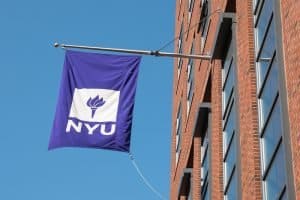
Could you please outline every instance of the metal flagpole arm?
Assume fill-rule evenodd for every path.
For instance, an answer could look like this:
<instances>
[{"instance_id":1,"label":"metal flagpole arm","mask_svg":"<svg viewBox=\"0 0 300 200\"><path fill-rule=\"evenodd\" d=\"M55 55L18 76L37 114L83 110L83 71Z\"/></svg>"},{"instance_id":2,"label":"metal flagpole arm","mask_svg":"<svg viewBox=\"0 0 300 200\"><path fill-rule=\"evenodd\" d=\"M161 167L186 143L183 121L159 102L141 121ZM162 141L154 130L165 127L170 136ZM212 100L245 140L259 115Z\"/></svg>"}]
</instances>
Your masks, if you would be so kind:
<instances>
[{"instance_id":1,"label":"metal flagpole arm","mask_svg":"<svg viewBox=\"0 0 300 200\"><path fill-rule=\"evenodd\" d=\"M205 55L189 54L181 54L177 53L161 52L157 51L157 55L154 56L157 56L172 57L190 58L196 59L209 60L211 59L211 56L209 55Z\"/></svg>"},{"instance_id":2,"label":"metal flagpole arm","mask_svg":"<svg viewBox=\"0 0 300 200\"><path fill-rule=\"evenodd\" d=\"M136 54L145 55L150 55L160 57L174 57L189 58L207 60L211 60L211 56L209 55L193 55L187 54L173 53L156 51L136 50L128 49L112 48L100 47L90 46L76 45L72 45L55 43L54 46L55 47L67 48L82 49L92 50L105 51L117 52L124 53Z\"/></svg>"}]
</instances>

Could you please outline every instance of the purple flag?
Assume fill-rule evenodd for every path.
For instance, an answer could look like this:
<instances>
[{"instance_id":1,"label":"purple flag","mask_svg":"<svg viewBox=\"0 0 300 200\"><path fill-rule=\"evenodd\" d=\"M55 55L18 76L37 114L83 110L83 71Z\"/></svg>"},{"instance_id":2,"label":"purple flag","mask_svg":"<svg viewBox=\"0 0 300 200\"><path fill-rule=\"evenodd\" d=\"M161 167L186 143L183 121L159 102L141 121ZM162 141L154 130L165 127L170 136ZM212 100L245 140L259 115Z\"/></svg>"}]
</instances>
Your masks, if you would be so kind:
<instances>
[{"instance_id":1,"label":"purple flag","mask_svg":"<svg viewBox=\"0 0 300 200\"><path fill-rule=\"evenodd\" d=\"M71 51L66 51L65 60L56 112L48 148L51 149L62 147L81 147L106 149L129 152L132 120L136 87L138 72L138 68L141 58L140 56L114 55L101 54Z\"/></svg>"}]
</instances>

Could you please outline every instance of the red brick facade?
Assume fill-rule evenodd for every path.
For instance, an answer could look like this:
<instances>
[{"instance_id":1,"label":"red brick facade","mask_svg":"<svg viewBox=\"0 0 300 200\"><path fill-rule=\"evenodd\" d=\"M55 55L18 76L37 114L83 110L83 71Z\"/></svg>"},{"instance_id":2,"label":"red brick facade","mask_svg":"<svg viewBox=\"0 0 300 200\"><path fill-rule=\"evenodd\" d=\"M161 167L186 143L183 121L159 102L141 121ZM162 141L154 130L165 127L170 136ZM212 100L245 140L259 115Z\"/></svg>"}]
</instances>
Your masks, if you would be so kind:
<instances>
[{"instance_id":1,"label":"red brick facade","mask_svg":"<svg viewBox=\"0 0 300 200\"><path fill-rule=\"evenodd\" d=\"M237 137L238 145L237 164L236 169L238 177L238 199L263 199L261 163L261 153L258 117L257 82L255 54L254 21L253 0L209 0L210 15L207 21L207 35L205 40L201 39L201 31L199 31L199 21L204 11L201 0L195 0L192 9L188 8L192 1L186 0L176 0L175 37L179 36L183 23L182 52L186 54L190 53L193 44L195 54L213 55L218 44L216 38L220 31L220 20L223 13L235 13L232 22L232 39L235 45L236 65L236 90L237 128L239 133ZM201 184L201 147L204 138L195 136L200 104L209 103L210 126L210 181L211 199L218 200L224 199L223 168L223 143L222 120L222 58L214 55L211 61L194 59L194 87L189 113L187 104L188 80L189 72L188 67L190 59L182 59L182 66L178 68L179 61L175 59L174 66L173 103L172 128L170 192L170 200L187 199L200 200L202 191ZM290 199L300 199L300 11L300 1L292 0L275 0L277 27L279 39L278 44L280 48L278 53L282 63L280 72L280 93L282 101L282 109L284 120L284 141L286 149L287 158L290 158L287 169L293 171L289 174L287 188ZM178 111L181 104L181 129L180 148L176 149L178 145L177 137ZM179 52L178 46L175 42L175 52ZM178 157L178 162L176 162L176 153Z\"/></svg>"},{"instance_id":2,"label":"red brick facade","mask_svg":"<svg viewBox=\"0 0 300 200\"><path fill-rule=\"evenodd\" d=\"M300 122L300 103L299 105L300 99L300 11L299 13L300 5L300 1L285 0L279 3L281 14L280 16L282 25L282 41L281 41L283 48L284 76L285 85L286 89L286 95L288 112L290 136L292 155L292 160L291 161L293 169L295 191L297 199L300 199Z\"/></svg>"}]
</instances>

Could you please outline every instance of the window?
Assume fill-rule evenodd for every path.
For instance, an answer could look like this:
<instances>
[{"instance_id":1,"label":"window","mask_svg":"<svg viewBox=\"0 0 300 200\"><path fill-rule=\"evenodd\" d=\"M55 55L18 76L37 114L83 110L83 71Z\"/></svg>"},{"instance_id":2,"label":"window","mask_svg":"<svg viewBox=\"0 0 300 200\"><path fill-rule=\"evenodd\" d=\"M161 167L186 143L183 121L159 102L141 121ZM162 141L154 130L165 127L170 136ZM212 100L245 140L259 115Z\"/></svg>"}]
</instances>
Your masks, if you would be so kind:
<instances>
[{"instance_id":1,"label":"window","mask_svg":"<svg viewBox=\"0 0 300 200\"><path fill-rule=\"evenodd\" d=\"M202 200L206 200L211 199L210 196L210 182L209 178L210 168L210 152L211 150L209 146L210 140L209 142L210 134L210 114L208 114L208 122L207 120L208 126L205 133L203 139L202 137L201 154L201 181L202 179L201 185L202 189L201 192L201 196Z\"/></svg>"},{"instance_id":2,"label":"window","mask_svg":"<svg viewBox=\"0 0 300 200\"><path fill-rule=\"evenodd\" d=\"M192 174L192 168L184 168L180 180L178 190L178 199L182 199L183 198L187 200L192 200L193 189Z\"/></svg>"},{"instance_id":3,"label":"window","mask_svg":"<svg viewBox=\"0 0 300 200\"><path fill-rule=\"evenodd\" d=\"M231 58L229 64L228 62L229 66L227 67L225 64L224 68L223 73L224 73L223 78L224 79L223 86L224 93L223 94L223 109L225 112L225 108L229 106L226 105L228 105L231 95L233 91L234 85L234 70L233 68L235 67L232 61L233 61L233 58ZM226 69L226 68L229 68L227 70ZM227 73L225 72L227 71Z\"/></svg>"},{"instance_id":4,"label":"window","mask_svg":"<svg viewBox=\"0 0 300 200\"><path fill-rule=\"evenodd\" d=\"M258 3L259 0L253 0L253 10L255 11L257 7Z\"/></svg>"},{"instance_id":5,"label":"window","mask_svg":"<svg viewBox=\"0 0 300 200\"><path fill-rule=\"evenodd\" d=\"M201 52L203 51L205 44L208 31L208 28L210 21L208 18L208 17L210 10L210 0L202 0L201 5L200 23L198 28L198 32L200 32L201 36Z\"/></svg>"},{"instance_id":6,"label":"window","mask_svg":"<svg viewBox=\"0 0 300 200\"><path fill-rule=\"evenodd\" d=\"M271 108L278 93L278 68L276 60L274 60L271 65L268 73L264 80L264 84L259 94L259 101L260 109L261 113L260 116L261 128L265 124L268 116L269 116Z\"/></svg>"},{"instance_id":7,"label":"window","mask_svg":"<svg viewBox=\"0 0 300 200\"><path fill-rule=\"evenodd\" d=\"M188 3L189 1L188 5L188 9L189 13L188 14L188 20L190 23L191 18L194 5L194 0L189 0Z\"/></svg>"},{"instance_id":8,"label":"window","mask_svg":"<svg viewBox=\"0 0 300 200\"><path fill-rule=\"evenodd\" d=\"M201 34L201 36L204 36L205 30L206 25L208 20L207 21L208 11L209 13L208 5L208 1L210 0L203 0L202 4L201 8L202 7L201 11L200 20L200 25L199 30Z\"/></svg>"},{"instance_id":9,"label":"window","mask_svg":"<svg viewBox=\"0 0 300 200\"><path fill-rule=\"evenodd\" d=\"M256 60L257 87L258 101L259 128L261 139L260 145L261 151L261 157L263 189L263 198L268 200L275 199L288 199L288 195L286 192L286 166L284 149L284 145L282 141L283 133L282 124L282 117L280 105L278 78L279 72L279 68L276 53L276 38L274 12L274 0L266 0L262 1L254 0L255 36Z\"/></svg>"},{"instance_id":10,"label":"window","mask_svg":"<svg viewBox=\"0 0 300 200\"><path fill-rule=\"evenodd\" d=\"M183 22L181 25L178 41L178 53L183 53L183 40L184 42L183 35L184 34L183 30L184 32L183 27ZM178 58L178 78L179 78L183 62L182 58Z\"/></svg>"},{"instance_id":11,"label":"window","mask_svg":"<svg viewBox=\"0 0 300 200\"><path fill-rule=\"evenodd\" d=\"M285 173L281 173L286 171L285 167L286 166L281 164L285 162L284 158L284 154L283 145L280 145L275 155L272 165L270 165L270 168L264 180L265 199L271 199L269 200L276 199L281 199L282 196L286 195L285 192L286 187L285 184L286 183L282 180L286 180Z\"/></svg>"},{"instance_id":12,"label":"window","mask_svg":"<svg viewBox=\"0 0 300 200\"><path fill-rule=\"evenodd\" d=\"M257 47L257 51L258 71L257 70L259 78L258 87L261 88L263 84L263 80L264 80L270 67L275 50L275 31L274 22L272 19L271 22L270 26L267 30L265 37L265 39L260 45L258 42L256 43ZM258 33L257 36L258 38Z\"/></svg>"},{"instance_id":13,"label":"window","mask_svg":"<svg viewBox=\"0 0 300 200\"><path fill-rule=\"evenodd\" d=\"M236 170L237 156L237 142L236 119L236 110L234 93L235 83L235 57L233 51L233 43L231 38L227 51L227 55L223 61L222 76L222 98L223 126L223 166L224 188L224 198L229 200L233 200L237 199L237 174Z\"/></svg>"},{"instance_id":14,"label":"window","mask_svg":"<svg viewBox=\"0 0 300 200\"><path fill-rule=\"evenodd\" d=\"M264 1L260 1L260 8L258 9L257 10L255 17L256 39L257 47L261 46L262 41L266 34L265 33L269 26L270 19L272 16L272 12L273 6L270 4L274 4L272 2L272 0L266 0Z\"/></svg>"},{"instance_id":15,"label":"window","mask_svg":"<svg viewBox=\"0 0 300 200\"><path fill-rule=\"evenodd\" d=\"M176 165L178 162L179 156L181 148L181 143L182 127L181 129L182 125L182 114L181 114L182 112L181 103L180 103L177 114L176 125Z\"/></svg>"},{"instance_id":16,"label":"window","mask_svg":"<svg viewBox=\"0 0 300 200\"><path fill-rule=\"evenodd\" d=\"M234 134L235 120L235 109L233 107L234 102L232 102L228 112L229 112L228 116L226 117L226 121L224 125L224 129L223 134L224 134L223 143L224 151L225 149L227 150L229 146L229 144L233 134ZM225 155L225 150L224 153Z\"/></svg>"},{"instance_id":17,"label":"window","mask_svg":"<svg viewBox=\"0 0 300 200\"><path fill-rule=\"evenodd\" d=\"M187 200L192 200L192 193L193 195L192 190L193 186L192 185L192 178L190 175L190 181L189 179L190 183L188 191Z\"/></svg>"},{"instance_id":18,"label":"window","mask_svg":"<svg viewBox=\"0 0 300 200\"><path fill-rule=\"evenodd\" d=\"M224 159L224 179L225 185L228 185L228 183L231 177L232 173L234 173L236 160L236 140L233 134L230 140L230 142L227 149L226 148Z\"/></svg>"},{"instance_id":19,"label":"window","mask_svg":"<svg viewBox=\"0 0 300 200\"><path fill-rule=\"evenodd\" d=\"M262 151L264 155L265 160L264 158L262 165L264 170L265 172L267 168L270 163L272 155L275 151L276 147L279 143L281 139L281 134L282 126L281 128L280 108L279 104L277 99L277 101L273 110L269 121L263 133L262 142Z\"/></svg>"},{"instance_id":20,"label":"window","mask_svg":"<svg viewBox=\"0 0 300 200\"><path fill-rule=\"evenodd\" d=\"M228 188L226 192L227 194L226 199L228 200L235 199L239 198L237 196L237 190L236 192L237 184L237 176L235 171L234 171L231 178L231 183Z\"/></svg>"},{"instance_id":21,"label":"window","mask_svg":"<svg viewBox=\"0 0 300 200\"><path fill-rule=\"evenodd\" d=\"M189 59L187 69L187 115L189 115L189 113L191 105L194 92L194 60L190 58ZM194 54L194 40L193 40L190 52L190 54Z\"/></svg>"}]
</instances>

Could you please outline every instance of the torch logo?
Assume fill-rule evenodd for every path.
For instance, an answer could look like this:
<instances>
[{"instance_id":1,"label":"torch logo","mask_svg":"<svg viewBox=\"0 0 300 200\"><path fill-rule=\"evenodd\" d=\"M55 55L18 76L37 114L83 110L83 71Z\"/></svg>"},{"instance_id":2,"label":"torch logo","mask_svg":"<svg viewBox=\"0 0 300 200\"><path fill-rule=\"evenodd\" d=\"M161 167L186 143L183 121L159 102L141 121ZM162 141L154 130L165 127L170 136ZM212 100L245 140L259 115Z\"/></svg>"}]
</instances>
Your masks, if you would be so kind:
<instances>
[{"instance_id":1,"label":"torch logo","mask_svg":"<svg viewBox=\"0 0 300 200\"><path fill-rule=\"evenodd\" d=\"M69 114L69 118L75 118L87 122L97 122L101 123L106 122L117 122L117 116L119 103L120 91L106 89L84 88L79 89L75 88L72 102Z\"/></svg>"},{"instance_id":2,"label":"torch logo","mask_svg":"<svg viewBox=\"0 0 300 200\"><path fill-rule=\"evenodd\" d=\"M91 117L94 118L95 113L97 109L105 104L105 100L104 102L103 98L99 99L99 95L98 94L95 98L91 98L91 96L87 102L87 106L91 108L92 114L91 112Z\"/></svg>"}]
</instances>

